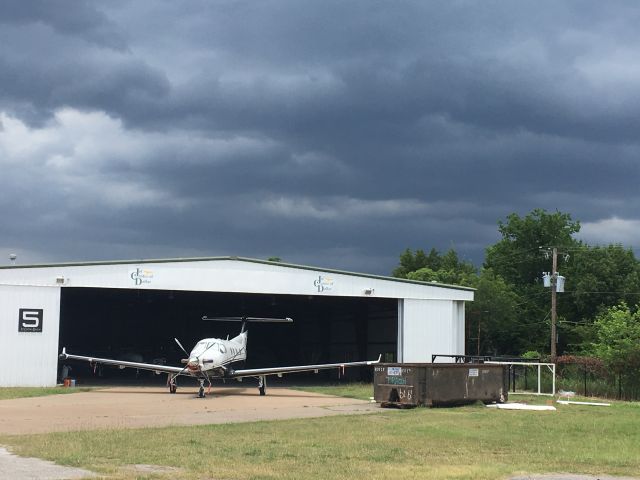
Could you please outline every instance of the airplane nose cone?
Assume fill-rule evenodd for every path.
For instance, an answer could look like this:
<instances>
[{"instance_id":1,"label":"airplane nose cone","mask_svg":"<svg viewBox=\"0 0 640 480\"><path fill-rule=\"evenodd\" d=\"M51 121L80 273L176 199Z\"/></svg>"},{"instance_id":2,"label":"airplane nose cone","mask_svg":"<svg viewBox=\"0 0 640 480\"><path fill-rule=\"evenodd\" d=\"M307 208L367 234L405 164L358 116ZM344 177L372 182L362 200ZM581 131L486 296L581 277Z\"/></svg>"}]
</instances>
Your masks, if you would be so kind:
<instances>
[{"instance_id":1,"label":"airplane nose cone","mask_svg":"<svg viewBox=\"0 0 640 480\"><path fill-rule=\"evenodd\" d=\"M193 357L191 358L190 358L187 364L188 369L191 370L198 370L199 368L198 359L194 357Z\"/></svg>"}]
</instances>

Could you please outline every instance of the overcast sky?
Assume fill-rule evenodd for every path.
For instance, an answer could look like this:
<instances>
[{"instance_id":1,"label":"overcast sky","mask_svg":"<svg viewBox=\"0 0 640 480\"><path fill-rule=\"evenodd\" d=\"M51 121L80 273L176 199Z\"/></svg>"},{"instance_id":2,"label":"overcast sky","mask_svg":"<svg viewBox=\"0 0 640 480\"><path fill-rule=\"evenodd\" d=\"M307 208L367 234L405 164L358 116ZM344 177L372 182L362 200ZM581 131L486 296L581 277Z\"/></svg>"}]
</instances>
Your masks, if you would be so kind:
<instances>
[{"instance_id":1,"label":"overcast sky","mask_svg":"<svg viewBox=\"0 0 640 480\"><path fill-rule=\"evenodd\" d=\"M485 248L498 239L496 223L510 213L525 214L537 207L566 212L582 222L582 238L589 242L640 245L640 7L637 2L563 1L285 1L152 1L66 2L3 0L0 5L0 265L8 264L8 253L18 253L18 263L231 255L265 258L278 255L285 261L388 275L404 248L454 248L465 258L481 264Z\"/></svg>"}]
</instances>

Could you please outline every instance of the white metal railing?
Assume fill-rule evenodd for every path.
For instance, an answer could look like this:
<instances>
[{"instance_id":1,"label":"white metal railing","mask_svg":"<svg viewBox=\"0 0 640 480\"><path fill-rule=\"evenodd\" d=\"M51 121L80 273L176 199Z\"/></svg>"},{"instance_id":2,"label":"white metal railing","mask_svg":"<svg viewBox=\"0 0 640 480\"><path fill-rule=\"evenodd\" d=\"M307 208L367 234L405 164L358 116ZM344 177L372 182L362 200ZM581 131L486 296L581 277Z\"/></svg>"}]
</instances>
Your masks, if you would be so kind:
<instances>
[{"instance_id":1,"label":"white metal railing","mask_svg":"<svg viewBox=\"0 0 640 480\"><path fill-rule=\"evenodd\" d=\"M527 362L513 362L491 361L485 361L486 364L496 364L514 366L512 365L533 366L537 366L537 392L509 392L516 394L524 394L545 395L554 396L556 392L556 367L555 363ZM546 366L552 374L552 393L543 393L541 390L541 367ZM514 390L515 388L515 378L514 380Z\"/></svg>"}]
</instances>

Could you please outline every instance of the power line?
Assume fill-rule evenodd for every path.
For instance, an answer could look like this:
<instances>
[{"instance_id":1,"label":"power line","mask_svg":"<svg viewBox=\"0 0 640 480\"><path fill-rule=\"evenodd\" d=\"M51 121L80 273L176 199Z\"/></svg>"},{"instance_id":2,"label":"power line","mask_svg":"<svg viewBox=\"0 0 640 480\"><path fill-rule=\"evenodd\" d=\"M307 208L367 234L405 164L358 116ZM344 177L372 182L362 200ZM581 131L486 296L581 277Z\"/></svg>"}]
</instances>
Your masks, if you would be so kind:
<instances>
[{"instance_id":1,"label":"power line","mask_svg":"<svg viewBox=\"0 0 640 480\"><path fill-rule=\"evenodd\" d=\"M507 255L502 255L500 256L500 260L504 260L517 257L520 257L528 253L537 252L539 249L539 247L534 247L527 249L523 249L515 251Z\"/></svg>"},{"instance_id":2,"label":"power line","mask_svg":"<svg viewBox=\"0 0 640 480\"><path fill-rule=\"evenodd\" d=\"M630 292L610 291L566 291L563 293L582 294L607 294L628 295L640 295L640 292Z\"/></svg>"}]
</instances>

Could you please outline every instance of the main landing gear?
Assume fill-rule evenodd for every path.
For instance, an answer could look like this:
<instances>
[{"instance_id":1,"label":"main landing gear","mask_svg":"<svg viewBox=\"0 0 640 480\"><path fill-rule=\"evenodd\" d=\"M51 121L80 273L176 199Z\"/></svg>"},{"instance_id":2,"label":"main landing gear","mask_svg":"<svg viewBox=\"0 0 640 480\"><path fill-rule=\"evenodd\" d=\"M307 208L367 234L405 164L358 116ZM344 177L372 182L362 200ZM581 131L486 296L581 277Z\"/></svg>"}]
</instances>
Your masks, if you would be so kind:
<instances>
[{"instance_id":1,"label":"main landing gear","mask_svg":"<svg viewBox=\"0 0 640 480\"><path fill-rule=\"evenodd\" d=\"M265 396L266 394L266 376L261 376L259 377L258 378L258 387L260 396Z\"/></svg>"}]
</instances>

